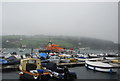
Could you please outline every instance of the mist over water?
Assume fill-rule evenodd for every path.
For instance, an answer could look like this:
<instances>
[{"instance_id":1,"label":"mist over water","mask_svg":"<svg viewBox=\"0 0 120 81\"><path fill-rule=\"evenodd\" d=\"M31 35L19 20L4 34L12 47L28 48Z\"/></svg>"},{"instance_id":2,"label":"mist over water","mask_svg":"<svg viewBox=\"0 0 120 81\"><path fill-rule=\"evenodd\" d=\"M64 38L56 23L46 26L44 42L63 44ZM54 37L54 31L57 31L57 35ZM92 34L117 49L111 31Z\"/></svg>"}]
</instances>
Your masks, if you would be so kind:
<instances>
[{"instance_id":1,"label":"mist over water","mask_svg":"<svg viewBox=\"0 0 120 81\"><path fill-rule=\"evenodd\" d=\"M118 42L118 5L116 1L116 3L109 2L103 3L105 2L77 2L79 3L73 2L70 3L66 2L57 2L59 3L54 2L48 3L50 2L45 3L39 2L38 3L34 2L29 3L27 2L20 2L22 3L17 2L11 3L13 2L7 2L2 4L2 11L3 25L2 34L5 35L36 35L34 34L41 35L39 34L48 35L56 35L75 36L89 37L101 39L115 41L113 42Z\"/></svg>"}]
</instances>

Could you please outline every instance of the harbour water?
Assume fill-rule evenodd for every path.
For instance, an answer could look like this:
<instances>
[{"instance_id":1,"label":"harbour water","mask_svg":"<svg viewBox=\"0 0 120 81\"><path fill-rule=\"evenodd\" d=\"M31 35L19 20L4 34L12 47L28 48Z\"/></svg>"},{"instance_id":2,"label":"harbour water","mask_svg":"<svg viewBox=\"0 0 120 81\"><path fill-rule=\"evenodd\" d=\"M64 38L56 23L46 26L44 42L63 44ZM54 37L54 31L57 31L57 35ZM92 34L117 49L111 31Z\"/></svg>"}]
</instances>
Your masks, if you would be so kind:
<instances>
[{"instance_id":1,"label":"harbour water","mask_svg":"<svg viewBox=\"0 0 120 81\"><path fill-rule=\"evenodd\" d=\"M119 68L117 73L109 73L99 72L87 69L83 64L83 66L71 67L70 66L69 70L76 72L77 76L77 79L112 79L110 80L115 79L119 80L120 78L120 72ZM15 70L10 70L8 71L3 71L1 76L0 74L0 77L2 77L2 79L18 79L19 77L18 73L21 71ZM4 51L9 52L18 52L16 53L21 54L29 53L32 51L30 49L28 50L23 51L25 52L19 52L18 49L13 49L15 50L11 49L7 49ZM37 52L37 50L34 50L34 52ZM101 53L103 52L102 50ZM95 50L94 52L96 52Z\"/></svg>"},{"instance_id":2,"label":"harbour water","mask_svg":"<svg viewBox=\"0 0 120 81\"><path fill-rule=\"evenodd\" d=\"M80 52L81 53L97 53L95 54L100 53L117 53L119 51L115 50L85 50L81 49ZM31 49L26 49L22 52L20 52L18 48L13 48L15 49L11 48L8 48L10 49L3 49L3 51L11 53L13 52L17 52L17 54L22 54L31 53ZM37 53L38 51L38 49L34 49L33 52Z\"/></svg>"},{"instance_id":3,"label":"harbour water","mask_svg":"<svg viewBox=\"0 0 120 81\"><path fill-rule=\"evenodd\" d=\"M77 67L73 67L68 69L71 71L72 71L76 72L77 76L77 79L120 79L120 72L114 73L107 73L99 72L91 70L87 70L84 66L81 66ZM18 73L21 71L14 70L12 71L4 71L2 74L2 79L18 79L19 77Z\"/></svg>"}]
</instances>

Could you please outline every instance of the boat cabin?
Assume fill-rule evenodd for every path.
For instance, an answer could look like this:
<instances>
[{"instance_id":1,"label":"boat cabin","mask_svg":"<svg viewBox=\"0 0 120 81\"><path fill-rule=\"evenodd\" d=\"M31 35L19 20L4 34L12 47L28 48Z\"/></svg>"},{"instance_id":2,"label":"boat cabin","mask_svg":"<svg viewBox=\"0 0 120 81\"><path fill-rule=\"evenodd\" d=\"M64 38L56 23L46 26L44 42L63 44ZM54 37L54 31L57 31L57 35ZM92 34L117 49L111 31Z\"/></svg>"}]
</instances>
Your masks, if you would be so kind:
<instances>
[{"instance_id":1,"label":"boat cabin","mask_svg":"<svg viewBox=\"0 0 120 81\"><path fill-rule=\"evenodd\" d=\"M41 66L40 59L30 58L26 58L28 59L23 59L21 60L21 64L19 68L20 68L21 71L27 71L34 70L41 69Z\"/></svg>"}]
</instances>

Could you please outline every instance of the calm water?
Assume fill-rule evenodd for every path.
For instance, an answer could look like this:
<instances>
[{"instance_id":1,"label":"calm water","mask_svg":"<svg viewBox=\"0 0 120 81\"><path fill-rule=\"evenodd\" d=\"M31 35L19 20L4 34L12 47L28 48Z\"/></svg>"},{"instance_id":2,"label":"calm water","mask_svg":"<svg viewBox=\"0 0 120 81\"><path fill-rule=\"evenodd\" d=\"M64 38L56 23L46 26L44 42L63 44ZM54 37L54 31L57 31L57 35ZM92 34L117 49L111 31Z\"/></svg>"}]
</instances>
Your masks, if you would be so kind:
<instances>
[{"instance_id":1,"label":"calm water","mask_svg":"<svg viewBox=\"0 0 120 81\"><path fill-rule=\"evenodd\" d=\"M94 72L93 70L87 70L84 66L81 66L77 67L69 68L69 70L76 72L77 76L77 79L119 79L120 77L120 72L116 73L110 73L96 72L98 71ZM21 71L6 71L8 72L3 72L2 75L2 79L18 79L19 77L18 73Z\"/></svg>"},{"instance_id":2,"label":"calm water","mask_svg":"<svg viewBox=\"0 0 120 81\"><path fill-rule=\"evenodd\" d=\"M93 70L88 70L84 67L86 66L78 66L80 67L75 67L69 68L70 70L76 72L78 80L79 79L120 79L120 72L119 69L117 73L110 73L96 72L98 71L94 72ZM13 70L15 71L10 71L2 72L2 75L0 75L0 79L2 76L2 79L18 79L19 77L18 73L21 71ZM5 49L6 52L17 52L17 54L20 54L31 53L31 49L27 50L26 50L23 52L19 52L19 50L17 49ZM113 52L111 51L103 51L91 50L87 50L87 53L93 52L94 53L100 53L109 52ZM37 52L37 50L34 50L34 52ZM85 50L82 50L82 52L85 52Z\"/></svg>"}]
</instances>

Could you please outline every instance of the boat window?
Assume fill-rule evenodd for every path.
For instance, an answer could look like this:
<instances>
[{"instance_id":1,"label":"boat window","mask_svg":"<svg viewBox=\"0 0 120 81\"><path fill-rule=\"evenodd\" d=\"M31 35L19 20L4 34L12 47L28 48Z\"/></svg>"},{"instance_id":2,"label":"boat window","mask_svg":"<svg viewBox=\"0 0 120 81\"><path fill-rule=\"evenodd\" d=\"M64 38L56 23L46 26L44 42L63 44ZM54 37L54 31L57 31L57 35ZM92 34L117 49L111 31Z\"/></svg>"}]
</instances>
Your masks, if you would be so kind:
<instances>
[{"instance_id":1,"label":"boat window","mask_svg":"<svg viewBox=\"0 0 120 81\"><path fill-rule=\"evenodd\" d=\"M34 60L28 60L27 63L37 64L36 63L36 61Z\"/></svg>"},{"instance_id":2,"label":"boat window","mask_svg":"<svg viewBox=\"0 0 120 81\"><path fill-rule=\"evenodd\" d=\"M36 65L31 63L27 63L26 66L26 71L35 70L36 70L37 66Z\"/></svg>"}]
</instances>

